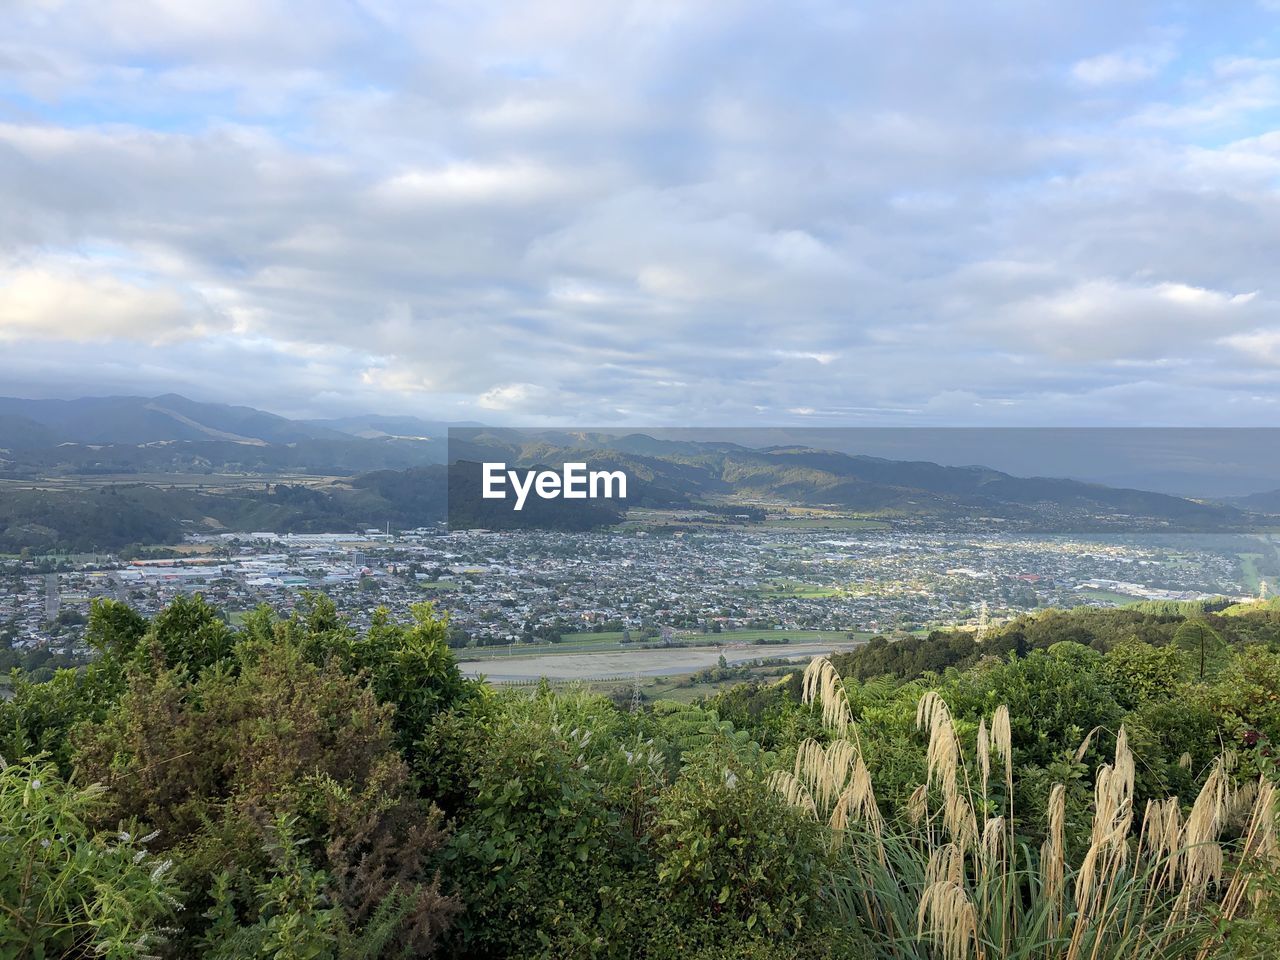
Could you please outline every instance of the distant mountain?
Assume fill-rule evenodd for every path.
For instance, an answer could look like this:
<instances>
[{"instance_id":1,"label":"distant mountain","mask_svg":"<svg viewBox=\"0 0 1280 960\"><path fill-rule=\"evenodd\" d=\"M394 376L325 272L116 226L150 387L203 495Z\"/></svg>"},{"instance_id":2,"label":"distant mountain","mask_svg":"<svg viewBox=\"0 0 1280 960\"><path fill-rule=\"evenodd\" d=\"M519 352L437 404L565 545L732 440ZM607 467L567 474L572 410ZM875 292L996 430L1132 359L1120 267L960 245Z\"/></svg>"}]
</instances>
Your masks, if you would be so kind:
<instances>
[{"instance_id":1,"label":"distant mountain","mask_svg":"<svg viewBox=\"0 0 1280 960\"><path fill-rule=\"evenodd\" d=\"M1250 518L1235 507L1201 502L1170 495L1055 478L1021 478L983 467L951 467L925 461L899 461L800 447L751 448L723 442L669 441L638 434L619 436L596 433L486 429L452 439L450 459L501 460L522 465L589 458L591 463L624 469L642 479L652 491L664 490L686 498L708 497L834 507L885 516L956 518L991 517L1045 530L1120 529L1124 528L1214 530L1248 527Z\"/></svg>"},{"instance_id":2,"label":"distant mountain","mask_svg":"<svg viewBox=\"0 0 1280 960\"><path fill-rule=\"evenodd\" d=\"M775 428L691 429L655 432L656 437L686 440L729 440L754 449L782 442L817 449L884 458L893 461L928 461L948 466L981 465L1016 477L1047 476L1200 499L1240 496L1280 486L1280 432L1275 428L1233 428L1007 427L985 428L943 427L843 427L823 428L799 426L782 430Z\"/></svg>"},{"instance_id":3,"label":"distant mountain","mask_svg":"<svg viewBox=\"0 0 1280 960\"><path fill-rule=\"evenodd\" d=\"M28 417L0 412L0 446L7 450L40 448L57 444L59 434L52 428Z\"/></svg>"},{"instance_id":4,"label":"distant mountain","mask_svg":"<svg viewBox=\"0 0 1280 960\"><path fill-rule=\"evenodd\" d=\"M307 440L284 444L255 444L227 441L158 441L146 444L63 444L26 450L0 451L0 479L146 475L204 475L227 474L272 477L279 474L298 474L348 476L379 469L401 469L443 462L446 453L444 440L363 439L341 435L339 439Z\"/></svg>"},{"instance_id":5,"label":"distant mountain","mask_svg":"<svg viewBox=\"0 0 1280 960\"><path fill-rule=\"evenodd\" d=\"M185 534L266 531L282 533L352 532L388 524L399 529L433 524L445 518L445 471L442 465L314 485L277 483L231 488L125 483L54 488L6 486L0 500L0 553L31 550L113 551L132 544L152 545L179 542Z\"/></svg>"},{"instance_id":6,"label":"distant mountain","mask_svg":"<svg viewBox=\"0 0 1280 960\"><path fill-rule=\"evenodd\" d=\"M1276 489L1233 498L1226 498L1224 502L1238 508L1264 514L1273 515L1280 514L1280 489Z\"/></svg>"},{"instance_id":7,"label":"distant mountain","mask_svg":"<svg viewBox=\"0 0 1280 960\"><path fill-rule=\"evenodd\" d=\"M923 459L892 459L801 443L760 447L712 438L696 440L558 429L527 431L401 416L365 414L326 420L293 420L249 407L199 402L171 394L157 397L106 397L71 400L0 399L0 480L134 478L158 488L167 476L233 476L232 485L285 482L298 475L349 478L316 501L282 503L276 499L248 510L244 502L217 504L214 489L191 498L133 493L118 502L189 524L210 516L231 526L242 522L283 525L354 521L366 512L393 522L440 517L445 496L445 462L500 460L526 466L588 459L597 467L626 470L633 481L632 505L675 506L738 503L820 506L890 518L988 521L1043 531L1238 530L1257 525L1257 513L1280 513L1280 491L1220 504L1072 479L1020 476L983 466L949 466ZM84 518L97 501L80 498L75 504L28 496L7 518L7 526L21 531L28 511L40 514L33 528L58 528L60 543L71 537L56 510ZM159 530L149 512L136 526ZM124 528L101 542L128 535Z\"/></svg>"},{"instance_id":8,"label":"distant mountain","mask_svg":"<svg viewBox=\"0 0 1280 960\"><path fill-rule=\"evenodd\" d=\"M294 420L245 406L198 402L175 394L154 397L94 397L71 400L35 400L0 397L0 476L15 478L117 474L190 473L273 474L283 472L347 475L383 469L403 469L445 461L445 434L452 424L412 417L367 415L333 420Z\"/></svg>"},{"instance_id":9,"label":"distant mountain","mask_svg":"<svg viewBox=\"0 0 1280 960\"><path fill-rule=\"evenodd\" d=\"M57 443L106 444L141 444L168 441L227 441L252 444L289 443L314 439L340 439L346 435L339 431L290 419L249 407L197 402L173 393L156 397L99 397L70 400L31 400L0 397L0 447L23 449ZM32 424L43 429L33 434Z\"/></svg>"}]
</instances>

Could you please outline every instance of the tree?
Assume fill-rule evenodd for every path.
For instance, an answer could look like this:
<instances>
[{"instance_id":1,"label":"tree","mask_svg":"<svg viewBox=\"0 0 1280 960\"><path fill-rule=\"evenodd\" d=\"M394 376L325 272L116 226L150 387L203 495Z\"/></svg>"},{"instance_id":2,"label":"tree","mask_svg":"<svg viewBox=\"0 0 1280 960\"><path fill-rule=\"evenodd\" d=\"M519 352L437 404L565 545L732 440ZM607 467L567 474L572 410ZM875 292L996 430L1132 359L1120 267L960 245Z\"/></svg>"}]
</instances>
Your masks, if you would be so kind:
<instances>
[{"instance_id":1,"label":"tree","mask_svg":"<svg viewBox=\"0 0 1280 960\"><path fill-rule=\"evenodd\" d=\"M1188 619L1174 633L1173 644L1188 655L1190 669L1193 677L1201 681L1218 673L1230 659L1229 649L1217 632L1203 619Z\"/></svg>"},{"instance_id":2,"label":"tree","mask_svg":"<svg viewBox=\"0 0 1280 960\"><path fill-rule=\"evenodd\" d=\"M1116 645L1105 656L1105 672L1114 683L1117 697L1125 706L1132 707L1149 700L1168 698L1186 672L1186 653L1178 646L1157 647L1134 639Z\"/></svg>"},{"instance_id":3,"label":"tree","mask_svg":"<svg viewBox=\"0 0 1280 960\"><path fill-rule=\"evenodd\" d=\"M442 894L427 864L443 837L440 812L419 799L403 757L395 750L391 704L379 703L364 674L333 657L314 665L287 630L266 640L237 646L234 661L194 674L185 666L139 665L130 669L128 690L104 721L81 728L75 737L77 774L112 786L98 814L102 827L124 820L139 820L159 829L159 847L180 855L179 877L200 896L207 894L210 878L226 870L237 884L271 884L285 867L262 854L281 818L296 824L308 861L323 873L323 898L340 909L351 930L361 929L376 916L383 901L392 896L406 906L393 940L427 954L458 906ZM207 925L203 916L189 912L180 918L185 950ZM252 926L259 912L252 897L241 904L239 919Z\"/></svg>"}]
</instances>

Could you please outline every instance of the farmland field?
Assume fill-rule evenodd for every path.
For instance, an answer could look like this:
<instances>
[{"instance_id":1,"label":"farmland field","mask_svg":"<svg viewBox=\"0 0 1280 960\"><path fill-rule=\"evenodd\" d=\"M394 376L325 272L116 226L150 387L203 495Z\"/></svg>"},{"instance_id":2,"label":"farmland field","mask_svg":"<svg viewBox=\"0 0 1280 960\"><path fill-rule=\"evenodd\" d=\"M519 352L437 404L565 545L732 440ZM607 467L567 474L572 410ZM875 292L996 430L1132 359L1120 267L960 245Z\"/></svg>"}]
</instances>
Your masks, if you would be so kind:
<instances>
[{"instance_id":1,"label":"farmland field","mask_svg":"<svg viewBox=\"0 0 1280 960\"><path fill-rule=\"evenodd\" d=\"M722 655L729 666L764 658L804 659L838 650L850 650L866 641L845 639L835 640L809 639L802 642L775 646L755 646L747 642L717 646L543 654L497 657L481 661L460 659L460 668L468 676L483 676L492 682L522 682L545 677L552 680L604 680L634 676L661 677L693 673L717 666Z\"/></svg>"},{"instance_id":2,"label":"farmland field","mask_svg":"<svg viewBox=\"0 0 1280 960\"><path fill-rule=\"evenodd\" d=\"M636 630L631 644L621 644L621 632L584 633L566 633L558 643L529 643L471 648L457 651L458 658L465 661L503 659L526 656L559 656L588 653L640 652L650 649L665 650L657 638L640 639ZM796 643L829 642L849 642L868 638L872 634L852 631L812 630L743 629L714 633L675 631L672 641L684 649L753 644L763 651L777 650L781 655ZM791 640L792 644L781 644L782 639ZM757 656L769 656L774 654L763 652Z\"/></svg>"}]
</instances>

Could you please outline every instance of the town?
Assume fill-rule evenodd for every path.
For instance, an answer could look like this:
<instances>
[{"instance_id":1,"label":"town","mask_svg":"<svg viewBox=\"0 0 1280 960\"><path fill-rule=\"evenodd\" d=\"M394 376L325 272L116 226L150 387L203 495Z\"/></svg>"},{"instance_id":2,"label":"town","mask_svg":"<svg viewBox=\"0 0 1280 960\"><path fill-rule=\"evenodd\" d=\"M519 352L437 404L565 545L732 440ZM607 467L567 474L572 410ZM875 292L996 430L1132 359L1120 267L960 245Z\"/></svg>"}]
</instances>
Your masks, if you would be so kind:
<instances>
[{"instance_id":1,"label":"town","mask_svg":"<svg viewBox=\"0 0 1280 960\"><path fill-rule=\"evenodd\" d=\"M1114 605L1135 601L1257 596L1267 590L1241 537L1135 535L1101 538L1013 535L976 529L938 530L910 525L809 526L781 523L653 532L640 527L602 533L448 531L442 527L400 531L280 535L266 532L191 536L181 548L133 559L111 556L18 557L0 561L0 649L22 657L29 670L54 657L84 657L82 637L90 600L103 595L127 602L146 615L180 594L201 593L235 620L262 603L287 617L308 590L326 593L358 629L366 625L379 606L404 616L411 604L430 600L450 616L450 644L458 648L533 647L604 633L620 647L700 634L818 631L892 635L950 625L979 625L1045 606Z\"/></svg>"}]
</instances>

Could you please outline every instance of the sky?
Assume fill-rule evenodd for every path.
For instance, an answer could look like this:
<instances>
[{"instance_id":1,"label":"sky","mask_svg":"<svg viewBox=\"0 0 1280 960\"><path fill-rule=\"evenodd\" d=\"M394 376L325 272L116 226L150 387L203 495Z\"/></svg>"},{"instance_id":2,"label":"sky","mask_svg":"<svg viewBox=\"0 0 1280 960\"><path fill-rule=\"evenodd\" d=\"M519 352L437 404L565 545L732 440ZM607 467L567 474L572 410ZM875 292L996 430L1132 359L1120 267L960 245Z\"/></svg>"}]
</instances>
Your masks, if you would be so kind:
<instances>
[{"instance_id":1,"label":"sky","mask_svg":"<svg viewBox=\"0 0 1280 960\"><path fill-rule=\"evenodd\" d=\"M1276 425L1280 394L1280 1L905 0L420 2L309 0L0 0L0 395L45 397L176 392L306 417L382 412L522 425Z\"/></svg>"}]
</instances>

